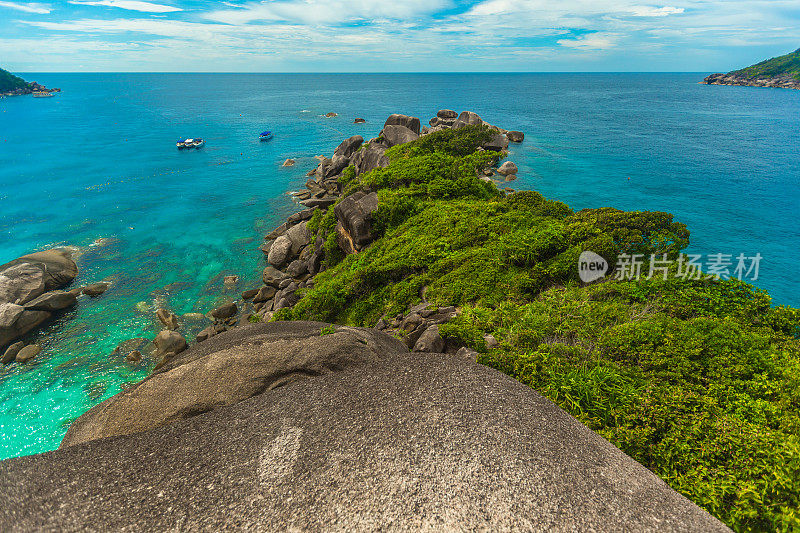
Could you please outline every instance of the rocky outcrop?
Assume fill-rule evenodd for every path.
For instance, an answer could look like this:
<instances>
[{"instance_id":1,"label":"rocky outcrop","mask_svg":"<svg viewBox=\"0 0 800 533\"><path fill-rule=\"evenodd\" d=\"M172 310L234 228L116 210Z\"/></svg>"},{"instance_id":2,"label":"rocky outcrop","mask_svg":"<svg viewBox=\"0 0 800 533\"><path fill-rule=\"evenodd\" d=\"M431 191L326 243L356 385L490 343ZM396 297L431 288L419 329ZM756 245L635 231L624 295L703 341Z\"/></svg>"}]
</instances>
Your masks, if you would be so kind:
<instances>
[{"instance_id":1,"label":"rocky outcrop","mask_svg":"<svg viewBox=\"0 0 800 533\"><path fill-rule=\"evenodd\" d=\"M506 176L513 174L515 175L518 173L518 169L517 165L510 161L506 161L497 169L497 173Z\"/></svg>"},{"instance_id":2,"label":"rocky outcrop","mask_svg":"<svg viewBox=\"0 0 800 533\"><path fill-rule=\"evenodd\" d=\"M419 138L419 135L408 128L400 125L389 125L384 127L381 133L381 138L385 141L386 146L390 147L411 142Z\"/></svg>"},{"instance_id":3,"label":"rocky outcrop","mask_svg":"<svg viewBox=\"0 0 800 533\"><path fill-rule=\"evenodd\" d=\"M70 284L77 277L78 269L68 249L53 249L27 255L0 266L0 351L5 352L5 348L11 343L34 330L52 317L54 313L61 311L76 304L76 293L58 290Z\"/></svg>"},{"instance_id":4,"label":"rocky outcrop","mask_svg":"<svg viewBox=\"0 0 800 533\"><path fill-rule=\"evenodd\" d=\"M419 118L400 114L391 114L384 123L384 129L388 126L398 125L408 129L419 136L421 123Z\"/></svg>"},{"instance_id":5,"label":"rocky outcrop","mask_svg":"<svg viewBox=\"0 0 800 533\"><path fill-rule=\"evenodd\" d=\"M395 338L369 330L339 327L328 328L322 323L278 323L249 325L218 336L177 356L173 367L96 406L73 423L59 451L0 462L0 530L141 530L364 531L368 530L507 531L581 530L618 531L726 531L723 525L670 488L655 475L530 388L494 370L458 356L421 352L410 354Z\"/></svg>"},{"instance_id":6,"label":"rocky outcrop","mask_svg":"<svg viewBox=\"0 0 800 533\"><path fill-rule=\"evenodd\" d=\"M353 162L357 176L380 167L385 167L389 165L389 160L385 155L386 147L376 143L371 143L366 148L362 149L355 154L353 158Z\"/></svg>"},{"instance_id":7,"label":"rocky outcrop","mask_svg":"<svg viewBox=\"0 0 800 533\"><path fill-rule=\"evenodd\" d=\"M707 76L703 81L704 84L711 85L722 85L745 86L775 88L800 89L800 79L787 75L755 77L749 77L735 72L726 74L717 73Z\"/></svg>"},{"instance_id":8,"label":"rocky outcrop","mask_svg":"<svg viewBox=\"0 0 800 533\"><path fill-rule=\"evenodd\" d=\"M374 237L372 231L372 218L378 207L378 196L376 192L366 193L359 191L347 197L337 204L334 210L337 221L337 233L339 237L340 248L347 253L356 253L372 242Z\"/></svg>"}]
</instances>

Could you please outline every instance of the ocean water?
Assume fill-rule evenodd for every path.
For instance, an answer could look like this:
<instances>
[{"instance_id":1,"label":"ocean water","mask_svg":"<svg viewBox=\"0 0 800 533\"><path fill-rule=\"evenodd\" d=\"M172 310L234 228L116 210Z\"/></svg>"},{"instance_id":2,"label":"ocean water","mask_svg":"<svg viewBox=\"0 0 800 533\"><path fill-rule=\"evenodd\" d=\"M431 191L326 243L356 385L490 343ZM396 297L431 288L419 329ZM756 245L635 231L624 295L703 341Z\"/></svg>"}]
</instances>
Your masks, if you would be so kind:
<instances>
[{"instance_id":1,"label":"ocean water","mask_svg":"<svg viewBox=\"0 0 800 533\"><path fill-rule=\"evenodd\" d=\"M0 459L56 449L70 422L89 408L147 375L151 361L134 367L112 351L123 340L157 334L156 308L167 307L179 314L205 312L244 289L256 287L264 260L257 248L263 236L297 207L285 192L301 188L317 154L330 154L341 139L356 134L375 137L388 113L399 112L429 119L438 109L473 110L494 125L526 132L525 143L512 146L510 157L520 168L516 189L534 189L577 208L606 206L669 211L690 227L692 253L762 254L758 285L770 291L776 304L800 305L796 251L800 236L800 91L698 85L703 74L514 74L278 75L226 74L25 74L25 78L64 89L51 100L23 97L0 99L0 264L29 252L56 245L76 247L80 272L77 283L112 280L111 289L98 299L83 299L79 306L35 337L45 350L32 364L0 367ZM173 142L181 136L206 138L207 146L199 151L177 151ZM241 276L236 290L225 290L222 281L227 273ZM260 143L257 135L266 128L276 132L273 141ZM296 167L279 167L289 156L297 160ZM365 117L367 124L352 124L354 117ZM340 114L335 118L322 117L329 110Z\"/></svg>"}]
</instances>

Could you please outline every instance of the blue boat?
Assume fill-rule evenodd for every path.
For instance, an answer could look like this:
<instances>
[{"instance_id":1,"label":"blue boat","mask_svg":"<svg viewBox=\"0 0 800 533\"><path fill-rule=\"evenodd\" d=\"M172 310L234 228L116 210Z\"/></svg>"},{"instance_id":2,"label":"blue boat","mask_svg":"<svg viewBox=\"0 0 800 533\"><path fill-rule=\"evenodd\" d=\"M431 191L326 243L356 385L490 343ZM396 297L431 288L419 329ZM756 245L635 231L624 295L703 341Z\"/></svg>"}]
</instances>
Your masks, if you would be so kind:
<instances>
[{"instance_id":1,"label":"blue boat","mask_svg":"<svg viewBox=\"0 0 800 533\"><path fill-rule=\"evenodd\" d=\"M260 134L260 139L261 141L265 141L269 140L273 138L273 134L269 131L265 131Z\"/></svg>"}]
</instances>

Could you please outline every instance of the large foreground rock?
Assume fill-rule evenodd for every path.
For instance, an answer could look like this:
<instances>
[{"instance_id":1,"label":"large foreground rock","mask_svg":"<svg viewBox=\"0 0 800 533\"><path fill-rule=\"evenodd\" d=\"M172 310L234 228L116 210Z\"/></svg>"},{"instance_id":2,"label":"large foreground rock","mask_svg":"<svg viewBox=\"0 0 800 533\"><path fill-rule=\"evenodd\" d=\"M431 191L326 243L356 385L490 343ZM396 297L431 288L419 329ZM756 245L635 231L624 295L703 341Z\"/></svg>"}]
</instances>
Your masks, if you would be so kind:
<instances>
[{"instance_id":1,"label":"large foreground rock","mask_svg":"<svg viewBox=\"0 0 800 533\"><path fill-rule=\"evenodd\" d=\"M320 323L269 323L244 326L217 336L180 354L171 368L92 409L74 424L64 444L109 432L130 432L140 418L156 421L157 406L176 414L178 404L188 408L173 423L132 435L93 441L34 456L0 462L0 530L261 531L549 531L723 531L723 526L613 446L529 388L474 361L441 354L409 353L397 340L373 330L343 328L324 336Z\"/></svg>"}]
</instances>

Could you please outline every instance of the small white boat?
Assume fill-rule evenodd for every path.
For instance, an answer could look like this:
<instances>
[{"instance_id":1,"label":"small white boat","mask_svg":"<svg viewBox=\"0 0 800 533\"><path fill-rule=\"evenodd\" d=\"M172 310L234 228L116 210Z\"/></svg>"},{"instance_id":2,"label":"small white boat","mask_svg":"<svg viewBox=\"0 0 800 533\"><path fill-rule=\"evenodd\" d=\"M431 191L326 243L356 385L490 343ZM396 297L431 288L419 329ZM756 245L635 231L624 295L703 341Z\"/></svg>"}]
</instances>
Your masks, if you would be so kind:
<instances>
[{"instance_id":1,"label":"small white boat","mask_svg":"<svg viewBox=\"0 0 800 533\"><path fill-rule=\"evenodd\" d=\"M192 146L196 149L202 148L205 144L204 140L200 138L197 138L192 140Z\"/></svg>"}]
</instances>

